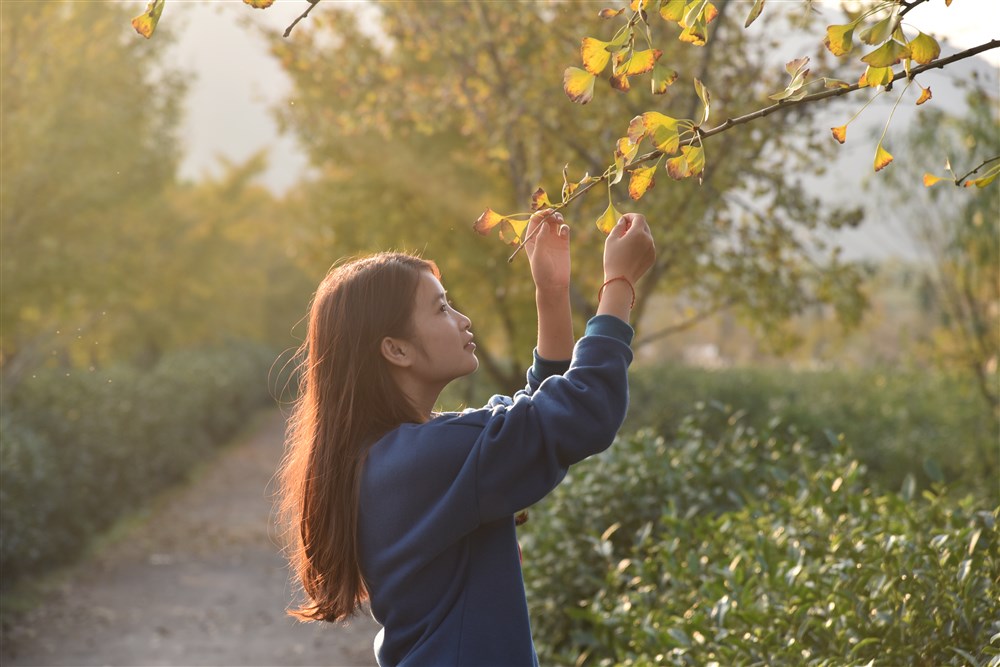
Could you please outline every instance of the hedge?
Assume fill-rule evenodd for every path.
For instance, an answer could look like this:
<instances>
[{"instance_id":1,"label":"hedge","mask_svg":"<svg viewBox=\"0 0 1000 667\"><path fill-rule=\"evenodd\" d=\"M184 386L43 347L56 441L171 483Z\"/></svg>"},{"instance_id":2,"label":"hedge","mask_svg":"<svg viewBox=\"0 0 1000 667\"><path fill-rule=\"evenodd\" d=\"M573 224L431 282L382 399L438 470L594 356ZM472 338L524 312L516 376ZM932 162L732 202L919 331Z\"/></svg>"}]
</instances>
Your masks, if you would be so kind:
<instances>
[{"instance_id":1,"label":"hedge","mask_svg":"<svg viewBox=\"0 0 1000 667\"><path fill-rule=\"evenodd\" d=\"M969 496L958 500L939 484L920 493L913 477L907 478L900 493L873 490L865 466L851 457L845 440L828 433L818 441L775 421L760 429L746 425L739 415L704 407L681 422L669 440L648 430L620 438L607 452L573 468L563 485L530 512L530 520L521 530L526 585L540 662L549 665L1000 665L1000 507ZM716 433L720 418L728 427Z\"/></svg>"},{"instance_id":2,"label":"hedge","mask_svg":"<svg viewBox=\"0 0 1000 667\"><path fill-rule=\"evenodd\" d=\"M49 369L24 380L13 395L7 397L0 413L0 569L5 583L29 573L70 561L80 553L89 539L127 511L134 510L155 493L183 478L192 465L210 455L213 448L227 439L244 423L248 415L268 400L267 374L274 357L271 351L252 344L235 344L222 348L169 353L148 371L122 365L92 372Z\"/></svg>"}]
</instances>

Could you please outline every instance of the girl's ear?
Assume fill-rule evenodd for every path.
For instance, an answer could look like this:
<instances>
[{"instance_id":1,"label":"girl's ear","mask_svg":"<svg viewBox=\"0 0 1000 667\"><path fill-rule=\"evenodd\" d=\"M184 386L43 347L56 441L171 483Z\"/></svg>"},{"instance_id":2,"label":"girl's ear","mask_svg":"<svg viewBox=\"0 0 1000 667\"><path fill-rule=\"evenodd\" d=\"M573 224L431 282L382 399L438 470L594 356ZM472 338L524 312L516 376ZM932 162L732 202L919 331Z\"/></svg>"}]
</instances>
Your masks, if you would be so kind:
<instances>
[{"instance_id":1,"label":"girl's ear","mask_svg":"<svg viewBox=\"0 0 1000 667\"><path fill-rule=\"evenodd\" d=\"M409 367L412 363L412 356L409 352L406 342L389 336L382 339L380 347L381 354L390 364L402 368Z\"/></svg>"}]
</instances>

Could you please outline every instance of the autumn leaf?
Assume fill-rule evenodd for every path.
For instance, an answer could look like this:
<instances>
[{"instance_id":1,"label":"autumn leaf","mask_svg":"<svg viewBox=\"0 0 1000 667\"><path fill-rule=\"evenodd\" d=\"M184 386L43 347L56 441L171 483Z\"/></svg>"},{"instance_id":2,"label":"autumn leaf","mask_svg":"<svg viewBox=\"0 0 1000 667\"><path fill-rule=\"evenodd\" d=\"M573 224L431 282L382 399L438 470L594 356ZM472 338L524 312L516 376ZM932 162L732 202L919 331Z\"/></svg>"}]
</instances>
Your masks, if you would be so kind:
<instances>
[{"instance_id":1,"label":"autumn leaf","mask_svg":"<svg viewBox=\"0 0 1000 667\"><path fill-rule=\"evenodd\" d=\"M852 23L843 25L831 25L827 26L826 36L824 40L824 44L831 53L836 56L843 56L850 52L853 47L853 32L856 24Z\"/></svg>"},{"instance_id":2,"label":"autumn leaf","mask_svg":"<svg viewBox=\"0 0 1000 667\"><path fill-rule=\"evenodd\" d=\"M665 165L668 175L675 180L681 180L687 177L689 168L686 157L682 154L667 160Z\"/></svg>"},{"instance_id":3,"label":"autumn leaf","mask_svg":"<svg viewBox=\"0 0 1000 667\"><path fill-rule=\"evenodd\" d=\"M706 22L699 20L686 27L677 38L682 42L688 43L697 46L703 46L707 41L707 26Z\"/></svg>"},{"instance_id":4,"label":"autumn leaf","mask_svg":"<svg viewBox=\"0 0 1000 667\"><path fill-rule=\"evenodd\" d=\"M744 28L748 28L759 16L762 12L765 0L755 0L750 12L745 22Z\"/></svg>"},{"instance_id":5,"label":"autumn leaf","mask_svg":"<svg viewBox=\"0 0 1000 667\"><path fill-rule=\"evenodd\" d=\"M528 220L518 220L511 218L503 218L499 225L500 229L499 235L501 240L509 245L516 245L520 244L525 230L528 224Z\"/></svg>"},{"instance_id":6,"label":"autumn leaf","mask_svg":"<svg viewBox=\"0 0 1000 667\"><path fill-rule=\"evenodd\" d=\"M152 0L147 6L145 13L132 19L131 23L136 32L147 39L151 37L157 25L162 13L165 4L165 0Z\"/></svg>"},{"instance_id":7,"label":"autumn leaf","mask_svg":"<svg viewBox=\"0 0 1000 667\"><path fill-rule=\"evenodd\" d=\"M657 150L667 154L673 154L677 152L679 144L679 121L658 112L646 112L632 121L629 130L629 139L637 143L644 137L649 137ZM635 124L637 119L641 119L641 135L639 131L640 125Z\"/></svg>"},{"instance_id":8,"label":"autumn leaf","mask_svg":"<svg viewBox=\"0 0 1000 667\"><path fill-rule=\"evenodd\" d=\"M661 3L660 14L663 19L670 22L679 23L682 21L685 13L685 8L687 4L686 0L666 0Z\"/></svg>"},{"instance_id":9,"label":"autumn leaf","mask_svg":"<svg viewBox=\"0 0 1000 667\"><path fill-rule=\"evenodd\" d=\"M846 134L847 124L837 127L831 128L833 136L840 144L844 144L846 140Z\"/></svg>"},{"instance_id":10,"label":"autumn leaf","mask_svg":"<svg viewBox=\"0 0 1000 667\"><path fill-rule=\"evenodd\" d=\"M616 17L624 12L624 8L616 9L606 8L599 11L599 17L603 19L610 19Z\"/></svg>"},{"instance_id":11,"label":"autumn leaf","mask_svg":"<svg viewBox=\"0 0 1000 667\"><path fill-rule=\"evenodd\" d=\"M871 87L884 86L893 81L894 75L891 67L876 67L868 66L859 81L859 86L863 87L867 86Z\"/></svg>"},{"instance_id":12,"label":"autumn leaf","mask_svg":"<svg viewBox=\"0 0 1000 667\"><path fill-rule=\"evenodd\" d=\"M614 207L613 203L609 202L608 208L596 222L597 227L605 234L609 234L615 226L622 215Z\"/></svg>"},{"instance_id":13,"label":"autumn leaf","mask_svg":"<svg viewBox=\"0 0 1000 667\"><path fill-rule=\"evenodd\" d=\"M807 67L810 60L809 57L803 57L787 62L785 68L791 77L791 79L784 90L770 96L768 98L776 101L797 99L805 95L805 91L800 92L810 71Z\"/></svg>"},{"instance_id":14,"label":"autumn leaf","mask_svg":"<svg viewBox=\"0 0 1000 667\"><path fill-rule=\"evenodd\" d=\"M634 159L638 151L638 144L631 142L627 136L618 140L616 144L615 157L615 175L610 184L615 185L620 182L624 174L624 167L631 163Z\"/></svg>"},{"instance_id":15,"label":"autumn leaf","mask_svg":"<svg viewBox=\"0 0 1000 667\"><path fill-rule=\"evenodd\" d=\"M898 25L899 21L898 17L893 14L862 31L859 35L859 39L866 44L874 46L883 42L890 38Z\"/></svg>"},{"instance_id":16,"label":"autumn leaf","mask_svg":"<svg viewBox=\"0 0 1000 667\"><path fill-rule=\"evenodd\" d=\"M681 150L688 163L688 176L703 174L705 165L705 158L703 146L683 146Z\"/></svg>"},{"instance_id":17,"label":"autumn leaf","mask_svg":"<svg viewBox=\"0 0 1000 667\"><path fill-rule=\"evenodd\" d=\"M917 37L912 40L908 43L911 58L921 64L928 64L938 57L941 51L940 46L934 38L921 32L919 32Z\"/></svg>"},{"instance_id":18,"label":"autumn leaf","mask_svg":"<svg viewBox=\"0 0 1000 667\"><path fill-rule=\"evenodd\" d=\"M910 47L893 39L887 41L877 49L862 57L861 60L871 67L882 68L886 68L899 63L902 59L910 57Z\"/></svg>"},{"instance_id":19,"label":"autumn leaf","mask_svg":"<svg viewBox=\"0 0 1000 667\"><path fill-rule=\"evenodd\" d=\"M651 87L652 93L657 95L664 94L669 86L675 82L678 77L678 73L674 70L663 66L658 63L653 66Z\"/></svg>"},{"instance_id":20,"label":"autumn leaf","mask_svg":"<svg viewBox=\"0 0 1000 667\"><path fill-rule=\"evenodd\" d=\"M574 67L568 67L564 73L564 91L572 101L581 104L586 104L593 99L594 87L596 81L596 77L588 71Z\"/></svg>"},{"instance_id":21,"label":"autumn leaf","mask_svg":"<svg viewBox=\"0 0 1000 667\"><path fill-rule=\"evenodd\" d=\"M611 53L607 48L609 43L589 37L585 37L582 41L581 48L581 56L584 67L586 71L594 75L598 75L605 69L611 57Z\"/></svg>"},{"instance_id":22,"label":"autumn leaf","mask_svg":"<svg viewBox=\"0 0 1000 667\"><path fill-rule=\"evenodd\" d=\"M968 180L964 183L964 187L970 187L974 185L978 188L984 188L996 180L1000 174L1000 166L995 166L988 171L985 175L979 178Z\"/></svg>"},{"instance_id":23,"label":"autumn leaf","mask_svg":"<svg viewBox=\"0 0 1000 667\"><path fill-rule=\"evenodd\" d=\"M621 92L628 92L630 89L630 83L626 74L623 72L610 77L609 82L612 87Z\"/></svg>"},{"instance_id":24,"label":"autumn leaf","mask_svg":"<svg viewBox=\"0 0 1000 667\"><path fill-rule=\"evenodd\" d=\"M531 196L531 211L537 211L546 208L551 208L553 205L549 199L547 194L543 188L539 187Z\"/></svg>"},{"instance_id":25,"label":"autumn leaf","mask_svg":"<svg viewBox=\"0 0 1000 667\"><path fill-rule=\"evenodd\" d=\"M484 236L488 234L491 230L502 222L506 218L491 209L487 208L476 221L473 227L475 231Z\"/></svg>"},{"instance_id":26,"label":"autumn leaf","mask_svg":"<svg viewBox=\"0 0 1000 667\"><path fill-rule=\"evenodd\" d=\"M703 115L702 124L706 122L709 118L711 97L709 92L702 82L698 78L694 78L694 86L697 94L703 104Z\"/></svg>"},{"instance_id":27,"label":"autumn leaf","mask_svg":"<svg viewBox=\"0 0 1000 667\"><path fill-rule=\"evenodd\" d=\"M656 169L656 165L649 167L640 167L630 170L630 179L628 188L630 197L635 200L640 199L647 191L653 187L655 183L654 176Z\"/></svg>"},{"instance_id":28,"label":"autumn leaf","mask_svg":"<svg viewBox=\"0 0 1000 667\"><path fill-rule=\"evenodd\" d=\"M877 172L889 165L893 161L893 157L880 143L878 144L874 163L874 170Z\"/></svg>"},{"instance_id":29,"label":"autumn leaf","mask_svg":"<svg viewBox=\"0 0 1000 667\"><path fill-rule=\"evenodd\" d=\"M829 89L840 88L850 88L850 84L844 81L836 79L828 78L824 78L823 80L825 88Z\"/></svg>"},{"instance_id":30,"label":"autumn leaf","mask_svg":"<svg viewBox=\"0 0 1000 667\"><path fill-rule=\"evenodd\" d=\"M648 50L635 51L629 59L623 65L624 71L627 76L639 75L651 71L654 67L657 61L662 55L662 51L658 49L646 49Z\"/></svg>"},{"instance_id":31,"label":"autumn leaf","mask_svg":"<svg viewBox=\"0 0 1000 667\"><path fill-rule=\"evenodd\" d=\"M259 9L265 9L269 7L273 4L275 0L243 0L244 3L249 5L254 8Z\"/></svg>"},{"instance_id":32,"label":"autumn leaf","mask_svg":"<svg viewBox=\"0 0 1000 667\"><path fill-rule=\"evenodd\" d=\"M926 187L930 187L934 185L939 182L947 179L928 173L923 174L923 185Z\"/></svg>"},{"instance_id":33,"label":"autumn leaf","mask_svg":"<svg viewBox=\"0 0 1000 667\"><path fill-rule=\"evenodd\" d=\"M931 99L932 95L930 87L922 88L921 94L916 102L916 105L920 105Z\"/></svg>"}]
</instances>

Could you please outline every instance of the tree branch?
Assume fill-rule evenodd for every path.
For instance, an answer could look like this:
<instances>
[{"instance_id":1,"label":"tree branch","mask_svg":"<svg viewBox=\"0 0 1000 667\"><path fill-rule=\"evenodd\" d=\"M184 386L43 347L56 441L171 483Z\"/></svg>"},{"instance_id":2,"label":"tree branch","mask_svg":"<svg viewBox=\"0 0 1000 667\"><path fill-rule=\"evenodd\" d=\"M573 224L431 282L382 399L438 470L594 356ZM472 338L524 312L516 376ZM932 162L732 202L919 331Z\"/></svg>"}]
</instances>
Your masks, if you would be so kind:
<instances>
[{"instance_id":1,"label":"tree branch","mask_svg":"<svg viewBox=\"0 0 1000 667\"><path fill-rule=\"evenodd\" d=\"M986 159L974 168L962 176L955 179L955 185L961 186L967 178L976 173L983 167L1000 159L1000 155Z\"/></svg>"},{"instance_id":2,"label":"tree branch","mask_svg":"<svg viewBox=\"0 0 1000 667\"><path fill-rule=\"evenodd\" d=\"M308 8L289 25L283 33L283 37L288 38L291 32L300 21L307 17L314 7L318 4L320 0L308 0L310 4Z\"/></svg>"}]
</instances>

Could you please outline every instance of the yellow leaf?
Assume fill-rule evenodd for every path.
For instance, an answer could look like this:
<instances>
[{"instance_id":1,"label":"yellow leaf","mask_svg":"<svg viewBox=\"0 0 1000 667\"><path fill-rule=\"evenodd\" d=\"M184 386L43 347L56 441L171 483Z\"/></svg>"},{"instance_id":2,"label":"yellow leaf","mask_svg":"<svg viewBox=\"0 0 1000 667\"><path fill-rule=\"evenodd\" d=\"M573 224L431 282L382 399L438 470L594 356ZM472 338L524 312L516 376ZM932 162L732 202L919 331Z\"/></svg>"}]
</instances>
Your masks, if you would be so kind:
<instances>
[{"instance_id":1,"label":"yellow leaf","mask_svg":"<svg viewBox=\"0 0 1000 667\"><path fill-rule=\"evenodd\" d=\"M747 17L745 23L744 28L747 28L758 18L762 11L765 0L755 0L750 12Z\"/></svg>"},{"instance_id":2,"label":"yellow leaf","mask_svg":"<svg viewBox=\"0 0 1000 667\"><path fill-rule=\"evenodd\" d=\"M616 9L604 8L599 13L599 17L603 19L608 19L613 18L619 15L624 12L624 8Z\"/></svg>"},{"instance_id":3,"label":"yellow leaf","mask_svg":"<svg viewBox=\"0 0 1000 667\"><path fill-rule=\"evenodd\" d=\"M609 202L608 208L596 222L597 227L605 234L609 234L616 225L621 216L621 215L615 208L612 203Z\"/></svg>"},{"instance_id":4,"label":"yellow leaf","mask_svg":"<svg viewBox=\"0 0 1000 667\"><path fill-rule=\"evenodd\" d=\"M834 56L842 56L850 52L853 47L853 34L855 23L842 25L831 25L827 26L827 32L823 43Z\"/></svg>"},{"instance_id":5,"label":"yellow leaf","mask_svg":"<svg viewBox=\"0 0 1000 667\"><path fill-rule=\"evenodd\" d=\"M912 40L908 43L912 59L921 64L927 64L931 62L939 56L941 51L940 46L934 38L921 32L919 32L917 37Z\"/></svg>"},{"instance_id":6,"label":"yellow leaf","mask_svg":"<svg viewBox=\"0 0 1000 667\"><path fill-rule=\"evenodd\" d=\"M486 235L495 227L503 221L505 217L497 213L488 207L474 223L474 230L482 235Z\"/></svg>"},{"instance_id":7,"label":"yellow leaf","mask_svg":"<svg viewBox=\"0 0 1000 667\"><path fill-rule=\"evenodd\" d=\"M631 89L627 74L623 73L612 76L609 80L610 85L614 88L622 92L626 92Z\"/></svg>"},{"instance_id":8,"label":"yellow leaf","mask_svg":"<svg viewBox=\"0 0 1000 667\"><path fill-rule=\"evenodd\" d=\"M841 89L844 88L850 88L850 84L844 81L836 79L828 78L824 78L824 87L828 89L832 89L837 88Z\"/></svg>"},{"instance_id":9,"label":"yellow leaf","mask_svg":"<svg viewBox=\"0 0 1000 667\"><path fill-rule=\"evenodd\" d=\"M627 137L631 143L638 145L645 136L647 136L648 130L644 113L633 118L630 122L627 133Z\"/></svg>"},{"instance_id":10,"label":"yellow leaf","mask_svg":"<svg viewBox=\"0 0 1000 667\"><path fill-rule=\"evenodd\" d=\"M923 176L923 185L926 187L930 187L941 181L946 179L937 176L926 172Z\"/></svg>"},{"instance_id":11,"label":"yellow leaf","mask_svg":"<svg viewBox=\"0 0 1000 667\"><path fill-rule=\"evenodd\" d=\"M861 60L871 67L886 68L898 63L904 58L910 57L910 47L895 40L888 40L877 49L862 57Z\"/></svg>"},{"instance_id":12,"label":"yellow leaf","mask_svg":"<svg viewBox=\"0 0 1000 667\"><path fill-rule=\"evenodd\" d=\"M711 97L709 92L700 79L696 78L695 77L694 82L696 93L703 104L703 118L701 122L704 123L709 119Z\"/></svg>"},{"instance_id":13,"label":"yellow leaf","mask_svg":"<svg viewBox=\"0 0 1000 667\"><path fill-rule=\"evenodd\" d=\"M706 24L708 24L715 20L718 16L719 12L716 6L710 2L706 4L706 5L702 13L702 17Z\"/></svg>"},{"instance_id":14,"label":"yellow leaf","mask_svg":"<svg viewBox=\"0 0 1000 667\"><path fill-rule=\"evenodd\" d=\"M645 135L650 137L656 149L666 154L673 154L677 152L679 144L678 120L657 112L646 112L642 116L645 127Z\"/></svg>"},{"instance_id":15,"label":"yellow leaf","mask_svg":"<svg viewBox=\"0 0 1000 667\"><path fill-rule=\"evenodd\" d=\"M679 23L683 18L685 12L686 0L666 0L661 3L660 14L663 19L670 22Z\"/></svg>"},{"instance_id":16,"label":"yellow leaf","mask_svg":"<svg viewBox=\"0 0 1000 667\"><path fill-rule=\"evenodd\" d=\"M840 144L844 144L846 140L846 134L847 124L837 127L831 128L833 136Z\"/></svg>"},{"instance_id":17,"label":"yellow leaf","mask_svg":"<svg viewBox=\"0 0 1000 667\"><path fill-rule=\"evenodd\" d=\"M610 60L611 54L607 49L609 43L589 37L585 37L582 41L581 48L581 56L584 67L586 71L594 75L600 74L605 68Z\"/></svg>"},{"instance_id":18,"label":"yellow leaf","mask_svg":"<svg viewBox=\"0 0 1000 667\"><path fill-rule=\"evenodd\" d=\"M1000 167L995 167L982 177L964 182L964 186L967 187L974 185L979 188L984 188L996 180L1000 174Z\"/></svg>"},{"instance_id":19,"label":"yellow leaf","mask_svg":"<svg viewBox=\"0 0 1000 667\"><path fill-rule=\"evenodd\" d=\"M658 62L653 69L651 87L652 93L657 95L664 94L669 86L677 80L678 74L675 70L661 66Z\"/></svg>"},{"instance_id":20,"label":"yellow leaf","mask_svg":"<svg viewBox=\"0 0 1000 667\"><path fill-rule=\"evenodd\" d=\"M572 101L581 104L586 104L592 100L593 96L596 77L588 71L574 67L568 67L564 73L564 91Z\"/></svg>"},{"instance_id":21,"label":"yellow leaf","mask_svg":"<svg viewBox=\"0 0 1000 667\"><path fill-rule=\"evenodd\" d=\"M863 87L867 86L871 87L884 86L893 81L894 76L891 67L876 67L868 66L859 81L859 85Z\"/></svg>"},{"instance_id":22,"label":"yellow leaf","mask_svg":"<svg viewBox=\"0 0 1000 667\"><path fill-rule=\"evenodd\" d=\"M701 174L704 170L705 162L704 149L700 146L685 146L681 148L682 153L686 160L688 165L688 176Z\"/></svg>"},{"instance_id":23,"label":"yellow leaf","mask_svg":"<svg viewBox=\"0 0 1000 667\"><path fill-rule=\"evenodd\" d=\"M920 105L931 99L932 95L930 87L926 87L928 88L923 88L921 94L917 100L916 105Z\"/></svg>"},{"instance_id":24,"label":"yellow leaf","mask_svg":"<svg viewBox=\"0 0 1000 667\"><path fill-rule=\"evenodd\" d=\"M675 180L681 180L689 175L689 167L685 156L682 154L667 160L665 165L668 175Z\"/></svg>"},{"instance_id":25,"label":"yellow leaf","mask_svg":"<svg viewBox=\"0 0 1000 667\"><path fill-rule=\"evenodd\" d=\"M627 136L619 139L616 143L616 155L621 156L624 160L624 164L629 164L635 157L638 151L638 144L631 141Z\"/></svg>"},{"instance_id":26,"label":"yellow leaf","mask_svg":"<svg viewBox=\"0 0 1000 667\"><path fill-rule=\"evenodd\" d=\"M531 211L537 211L546 208L551 208L553 205L549 199L547 194L543 188L539 187L531 196Z\"/></svg>"},{"instance_id":27,"label":"yellow leaf","mask_svg":"<svg viewBox=\"0 0 1000 667\"><path fill-rule=\"evenodd\" d=\"M695 46L703 46L707 40L707 26L705 21L699 20L685 28L681 33L678 38L681 42L689 43Z\"/></svg>"},{"instance_id":28,"label":"yellow leaf","mask_svg":"<svg viewBox=\"0 0 1000 667\"><path fill-rule=\"evenodd\" d=\"M877 172L889 165L893 161L893 157L880 143L878 144L874 163L874 170Z\"/></svg>"},{"instance_id":29,"label":"yellow leaf","mask_svg":"<svg viewBox=\"0 0 1000 667\"><path fill-rule=\"evenodd\" d=\"M876 23L864 30L859 35L859 39L866 44L873 45L880 44L888 39L895 30L899 23L898 17L894 14Z\"/></svg>"},{"instance_id":30,"label":"yellow leaf","mask_svg":"<svg viewBox=\"0 0 1000 667\"><path fill-rule=\"evenodd\" d=\"M147 39L151 37L161 16L165 4L165 0L151 0L148 4L145 13L132 19L131 23L133 27L139 34Z\"/></svg>"},{"instance_id":31,"label":"yellow leaf","mask_svg":"<svg viewBox=\"0 0 1000 667\"><path fill-rule=\"evenodd\" d=\"M273 4L275 0L243 0L245 4L247 4L254 8L260 9L264 9L269 7Z\"/></svg>"},{"instance_id":32,"label":"yellow leaf","mask_svg":"<svg viewBox=\"0 0 1000 667\"><path fill-rule=\"evenodd\" d=\"M656 170L656 165L649 167L640 167L630 171L629 194L632 199L637 200L641 198L646 192L655 185L654 174Z\"/></svg>"},{"instance_id":33,"label":"yellow leaf","mask_svg":"<svg viewBox=\"0 0 1000 667\"><path fill-rule=\"evenodd\" d=\"M641 74L648 72L653 69L657 61L662 55L662 51L658 49L646 49L648 50L637 51L625 62L624 67L625 75L629 76Z\"/></svg>"},{"instance_id":34,"label":"yellow leaf","mask_svg":"<svg viewBox=\"0 0 1000 667\"><path fill-rule=\"evenodd\" d=\"M528 220L517 220L510 218L505 218L501 221L499 235L501 240L505 243L512 245L520 244L523 235L528 223Z\"/></svg>"}]
</instances>

